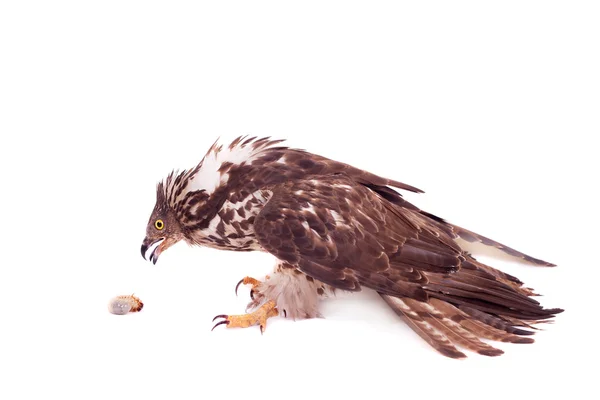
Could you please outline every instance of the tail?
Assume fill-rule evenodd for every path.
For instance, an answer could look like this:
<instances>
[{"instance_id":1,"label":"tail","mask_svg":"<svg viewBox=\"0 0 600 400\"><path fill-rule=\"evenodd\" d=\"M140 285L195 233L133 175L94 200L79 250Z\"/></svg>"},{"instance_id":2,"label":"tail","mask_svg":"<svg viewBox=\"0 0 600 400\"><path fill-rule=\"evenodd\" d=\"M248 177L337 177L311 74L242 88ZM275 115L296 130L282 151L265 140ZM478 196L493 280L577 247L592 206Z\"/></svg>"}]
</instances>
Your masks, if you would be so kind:
<instances>
[{"instance_id":1,"label":"tail","mask_svg":"<svg viewBox=\"0 0 600 400\"><path fill-rule=\"evenodd\" d=\"M533 332L517 328L513 323L501 318L466 307L461 307L433 297L427 302L420 302L413 299L395 297L384 294L380 294L388 304L412 329L435 349L445 356L452 358L466 358L465 354L455 346L459 346L486 356L499 356L505 352L480 340L485 339L509 343L534 343L533 339L529 337Z\"/></svg>"},{"instance_id":2,"label":"tail","mask_svg":"<svg viewBox=\"0 0 600 400\"><path fill-rule=\"evenodd\" d=\"M392 309L405 320L410 327L433 347L445 356L453 358L463 358L467 356L456 347L461 347L488 356L500 356L503 352L480 339L486 339L511 343L533 343L532 335L535 324L551 322L552 317L564 311L558 308L546 309L537 301L532 298L533 293L528 289L523 287L519 280L467 256L460 270L451 274L423 273L429 281L423 287L428 293L428 301L420 301L413 298L392 296L388 294L379 293Z\"/></svg>"},{"instance_id":3,"label":"tail","mask_svg":"<svg viewBox=\"0 0 600 400\"><path fill-rule=\"evenodd\" d=\"M481 340L485 339L513 343L533 343L532 335L535 324L551 322L552 318L564 310L558 308L546 309L531 296L536 296L532 289L523 286L523 282L517 278L480 262L465 253L465 258L459 270L449 274L422 271L428 282L423 286L429 296L425 302L414 298L393 296L389 294L379 293L392 309L405 320L410 327L433 347L445 356L453 358L463 358L467 356L456 346L488 356L499 356L504 352ZM435 223L439 229L455 239L459 238L471 243L477 243L496 248L509 255L539 266L555 266L555 264L532 257L491 239L450 223L439 217L421 210L402 198L400 194L388 187L371 183L365 185L390 202L423 215Z\"/></svg>"}]
</instances>

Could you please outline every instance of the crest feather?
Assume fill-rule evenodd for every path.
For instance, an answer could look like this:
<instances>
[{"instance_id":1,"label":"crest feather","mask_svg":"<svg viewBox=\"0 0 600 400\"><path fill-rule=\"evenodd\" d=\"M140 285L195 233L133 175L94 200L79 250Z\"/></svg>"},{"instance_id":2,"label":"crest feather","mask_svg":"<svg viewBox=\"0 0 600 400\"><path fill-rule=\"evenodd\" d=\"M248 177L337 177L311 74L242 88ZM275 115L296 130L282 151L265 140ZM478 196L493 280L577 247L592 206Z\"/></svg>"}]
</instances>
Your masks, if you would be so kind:
<instances>
[{"instance_id":1,"label":"crest feather","mask_svg":"<svg viewBox=\"0 0 600 400\"><path fill-rule=\"evenodd\" d=\"M234 166L252 163L260 153L284 141L285 140L271 140L270 137L259 138L246 136L239 136L227 146L219 143L219 138L214 142L198 165L191 169L180 171L174 169L163 182L159 183L157 190L157 198L167 202L172 207L184 199L187 193L197 191L205 191L209 196L219 187L227 184L229 176L228 172L229 168L223 168L223 166Z\"/></svg>"}]
</instances>

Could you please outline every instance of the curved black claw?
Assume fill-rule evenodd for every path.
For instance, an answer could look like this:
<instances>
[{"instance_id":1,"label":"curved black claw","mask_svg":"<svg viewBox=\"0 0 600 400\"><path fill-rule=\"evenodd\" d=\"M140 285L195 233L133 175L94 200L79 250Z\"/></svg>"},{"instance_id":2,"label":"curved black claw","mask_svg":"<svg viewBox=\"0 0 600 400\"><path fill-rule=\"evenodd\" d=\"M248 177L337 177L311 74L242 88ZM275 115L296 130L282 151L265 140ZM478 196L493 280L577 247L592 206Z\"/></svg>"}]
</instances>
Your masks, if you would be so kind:
<instances>
[{"instance_id":1,"label":"curved black claw","mask_svg":"<svg viewBox=\"0 0 600 400\"><path fill-rule=\"evenodd\" d=\"M239 286L243 283L244 279L243 277L237 284L235 288L235 293L237 297L238 294L238 290Z\"/></svg>"},{"instance_id":2,"label":"curved black claw","mask_svg":"<svg viewBox=\"0 0 600 400\"><path fill-rule=\"evenodd\" d=\"M212 329L210 330L212 331L218 326L224 324L229 325L229 321L228 320L224 320L222 321L221 321L214 325Z\"/></svg>"},{"instance_id":3,"label":"curved black claw","mask_svg":"<svg viewBox=\"0 0 600 400\"><path fill-rule=\"evenodd\" d=\"M224 320L222 321L220 321L216 324L215 324L211 330L212 331L218 326L224 324L229 325L230 321L226 319L229 317L226 315L216 315L218 316L214 317L212 321L214 322L217 318L224 318Z\"/></svg>"},{"instance_id":4,"label":"curved black claw","mask_svg":"<svg viewBox=\"0 0 600 400\"><path fill-rule=\"evenodd\" d=\"M284 318L287 318L287 311L284 309L283 308Z\"/></svg>"},{"instance_id":5,"label":"curved black claw","mask_svg":"<svg viewBox=\"0 0 600 400\"><path fill-rule=\"evenodd\" d=\"M254 292L253 288L250 292L250 296L253 301L254 299Z\"/></svg>"},{"instance_id":6,"label":"curved black claw","mask_svg":"<svg viewBox=\"0 0 600 400\"><path fill-rule=\"evenodd\" d=\"M213 322L218 318L226 318L224 319L228 318L228 315L217 315L217 316L213 318L212 322Z\"/></svg>"}]
</instances>

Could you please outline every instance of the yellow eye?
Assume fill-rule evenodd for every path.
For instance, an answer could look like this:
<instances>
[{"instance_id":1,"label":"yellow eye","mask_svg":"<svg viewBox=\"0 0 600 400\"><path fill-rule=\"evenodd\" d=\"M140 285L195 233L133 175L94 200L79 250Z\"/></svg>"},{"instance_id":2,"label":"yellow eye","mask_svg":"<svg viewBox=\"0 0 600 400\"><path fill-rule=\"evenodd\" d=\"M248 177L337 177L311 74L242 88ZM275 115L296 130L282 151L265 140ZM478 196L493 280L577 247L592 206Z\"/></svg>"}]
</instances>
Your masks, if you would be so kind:
<instances>
[{"instance_id":1,"label":"yellow eye","mask_svg":"<svg viewBox=\"0 0 600 400\"><path fill-rule=\"evenodd\" d=\"M156 220L154 225L157 230L162 230L164 227L164 223L161 219L157 219L159 220Z\"/></svg>"}]
</instances>

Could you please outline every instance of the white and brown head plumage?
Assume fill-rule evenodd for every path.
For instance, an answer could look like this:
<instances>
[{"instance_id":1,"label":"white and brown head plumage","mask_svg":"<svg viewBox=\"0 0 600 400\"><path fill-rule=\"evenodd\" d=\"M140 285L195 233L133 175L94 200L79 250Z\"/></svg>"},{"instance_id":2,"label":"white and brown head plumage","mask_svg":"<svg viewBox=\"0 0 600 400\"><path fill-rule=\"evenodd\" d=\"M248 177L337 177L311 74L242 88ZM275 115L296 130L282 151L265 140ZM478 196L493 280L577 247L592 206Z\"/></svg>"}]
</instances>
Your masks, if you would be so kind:
<instances>
[{"instance_id":1,"label":"white and brown head plumage","mask_svg":"<svg viewBox=\"0 0 600 400\"><path fill-rule=\"evenodd\" d=\"M455 239L481 242L537 265L553 265L451 224L408 203L393 187L414 192L422 192L417 188L378 176L357 168L300 150L280 146L280 140L237 138L228 147L214 143L204 158L195 168L170 175L158 185L156 206L150 218L141 253L156 262L161 252L180 240L193 244L240 251L265 251L274 255L285 269L304 275L322 291L324 287L352 291L366 287L377 291L396 312L421 336L444 355L457 358L464 357L458 346L487 355L498 355L503 352L483 342L481 338L520 343L532 342L530 330L522 329L555 316L561 309L545 309L531 297L533 293L516 278L479 262L459 246ZM306 293L306 299L286 299L284 287L269 287L279 303L285 302L289 313L298 316L315 316L316 312L306 310L312 294Z\"/></svg>"}]
</instances>

